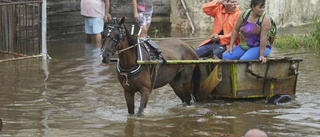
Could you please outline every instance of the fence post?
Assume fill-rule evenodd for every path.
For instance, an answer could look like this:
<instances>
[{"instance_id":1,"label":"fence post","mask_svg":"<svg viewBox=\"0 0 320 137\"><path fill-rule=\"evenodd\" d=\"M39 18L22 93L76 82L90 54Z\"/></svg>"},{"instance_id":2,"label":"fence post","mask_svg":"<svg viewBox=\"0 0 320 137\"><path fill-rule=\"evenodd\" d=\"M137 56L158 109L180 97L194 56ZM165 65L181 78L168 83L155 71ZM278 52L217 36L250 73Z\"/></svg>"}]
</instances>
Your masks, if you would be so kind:
<instances>
[{"instance_id":1,"label":"fence post","mask_svg":"<svg viewBox=\"0 0 320 137\"><path fill-rule=\"evenodd\" d=\"M46 26L47 14L46 7L47 9L47 0L42 0L42 20L41 18L42 22L42 58L43 60L47 60L47 44L46 46L47 42L46 44L47 39L46 38L47 30Z\"/></svg>"}]
</instances>

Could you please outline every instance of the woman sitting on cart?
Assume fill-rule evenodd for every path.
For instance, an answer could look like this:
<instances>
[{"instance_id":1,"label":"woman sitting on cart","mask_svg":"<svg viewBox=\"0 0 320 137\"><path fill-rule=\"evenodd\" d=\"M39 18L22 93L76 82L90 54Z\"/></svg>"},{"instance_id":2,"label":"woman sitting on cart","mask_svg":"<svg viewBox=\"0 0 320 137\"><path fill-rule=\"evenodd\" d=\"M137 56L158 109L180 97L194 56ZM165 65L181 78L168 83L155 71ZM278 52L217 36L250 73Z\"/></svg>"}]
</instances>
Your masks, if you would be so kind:
<instances>
[{"instance_id":1,"label":"woman sitting on cart","mask_svg":"<svg viewBox=\"0 0 320 137\"><path fill-rule=\"evenodd\" d=\"M265 10L265 0L251 0L251 5L249 6L253 9L246 15L248 16L244 17L244 12L240 15L234 28L232 32L231 37L230 45L234 44L240 30L240 45L234 47L230 46L223 54L223 59L236 60L246 60L259 59L263 63L267 62L265 57L269 55L271 51L271 45L267 38L267 35L271 26L270 17L267 15L264 16L261 26L259 24L259 19L263 14Z\"/></svg>"}]
</instances>

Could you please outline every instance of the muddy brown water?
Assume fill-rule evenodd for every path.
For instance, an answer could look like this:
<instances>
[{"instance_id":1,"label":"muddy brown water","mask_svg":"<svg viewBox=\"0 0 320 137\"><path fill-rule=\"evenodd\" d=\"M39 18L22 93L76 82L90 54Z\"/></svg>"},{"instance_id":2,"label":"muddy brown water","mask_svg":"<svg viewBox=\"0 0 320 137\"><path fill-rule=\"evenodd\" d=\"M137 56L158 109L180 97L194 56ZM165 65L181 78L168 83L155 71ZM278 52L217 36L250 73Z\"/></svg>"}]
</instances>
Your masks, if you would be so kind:
<instances>
[{"instance_id":1,"label":"muddy brown water","mask_svg":"<svg viewBox=\"0 0 320 137\"><path fill-rule=\"evenodd\" d=\"M143 117L132 116L128 115L122 88L117 81L115 67L117 63L103 64L98 58L100 51L84 41L74 42L63 41L48 43L48 51L52 59L47 61L43 61L39 59L31 59L0 63L0 117L3 122L3 128L0 132L0 136L43 136L47 137L64 136L132 136L138 137L173 136L242 136L251 128L258 127L266 131L270 136L299 137L305 136L312 137L320 136L320 87L318 83L320 75L319 53L306 49L284 51L274 48L271 54L273 56L281 56L298 57L304 59L300 66L295 101L278 105L270 105L264 99L250 100L237 100L219 99L207 100L203 102L193 102L191 106L183 107L180 100L168 85L155 90L151 94L147 108ZM139 104L140 95L136 94L136 111ZM202 41L188 41L193 45Z\"/></svg>"}]
</instances>

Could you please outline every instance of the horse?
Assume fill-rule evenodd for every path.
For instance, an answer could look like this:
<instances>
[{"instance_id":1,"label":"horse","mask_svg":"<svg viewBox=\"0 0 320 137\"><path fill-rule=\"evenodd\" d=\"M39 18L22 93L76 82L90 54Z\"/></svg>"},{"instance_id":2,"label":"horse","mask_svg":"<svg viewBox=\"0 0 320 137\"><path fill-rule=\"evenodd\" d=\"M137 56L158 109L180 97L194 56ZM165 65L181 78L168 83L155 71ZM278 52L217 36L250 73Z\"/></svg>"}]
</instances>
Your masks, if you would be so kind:
<instances>
[{"instance_id":1,"label":"horse","mask_svg":"<svg viewBox=\"0 0 320 137\"><path fill-rule=\"evenodd\" d=\"M123 88L126 102L129 114L134 114L134 99L135 93L140 92L141 97L140 102L140 106L137 115L139 116L144 115L143 111L147 106L149 95L152 90L163 86L169 83L175 93L181 100L184 106L189 105L192 98L192 78L193 72L196 66L195 64L179 65L165 65L161 64L155 65L140 65L136 63L139 58L139 46L138 37L130 34L125 24L125 19L124 17L120 19L113 19L105 28L103 34L105 37L102 41L102 63L109 63L112 56L116 53L118 53L118 60L117 64L118 80ZM192 47L186 43L178 39L169 39L158 42L156 42L163 57L168 60L198 60L198 56ZM140 50L143 54L143 58L149 58L150 56L147 51L146 48L140 47Z\"/></svg>"}]
</instances>

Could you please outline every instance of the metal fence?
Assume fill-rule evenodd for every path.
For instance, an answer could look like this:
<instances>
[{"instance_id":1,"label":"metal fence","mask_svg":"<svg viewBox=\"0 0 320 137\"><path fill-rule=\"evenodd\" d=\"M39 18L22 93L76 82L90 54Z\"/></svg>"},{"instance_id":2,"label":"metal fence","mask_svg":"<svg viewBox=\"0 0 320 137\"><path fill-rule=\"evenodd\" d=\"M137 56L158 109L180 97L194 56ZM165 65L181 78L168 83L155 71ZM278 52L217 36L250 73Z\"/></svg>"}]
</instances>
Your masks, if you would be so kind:
<instances>
[{"instance_id":1,"label":"metal fence","mask_svg":"<svg viewBox=\"0 0 320 137\"><path fill-rule=\"evenodd\" d=\"M42 20L41 13L42 1L17 2L8 2L0 0L0 62L15 60L28 58L39 57L41 56L41 27L42 29L41 18Z\"/></svg>"}]
</instances>

